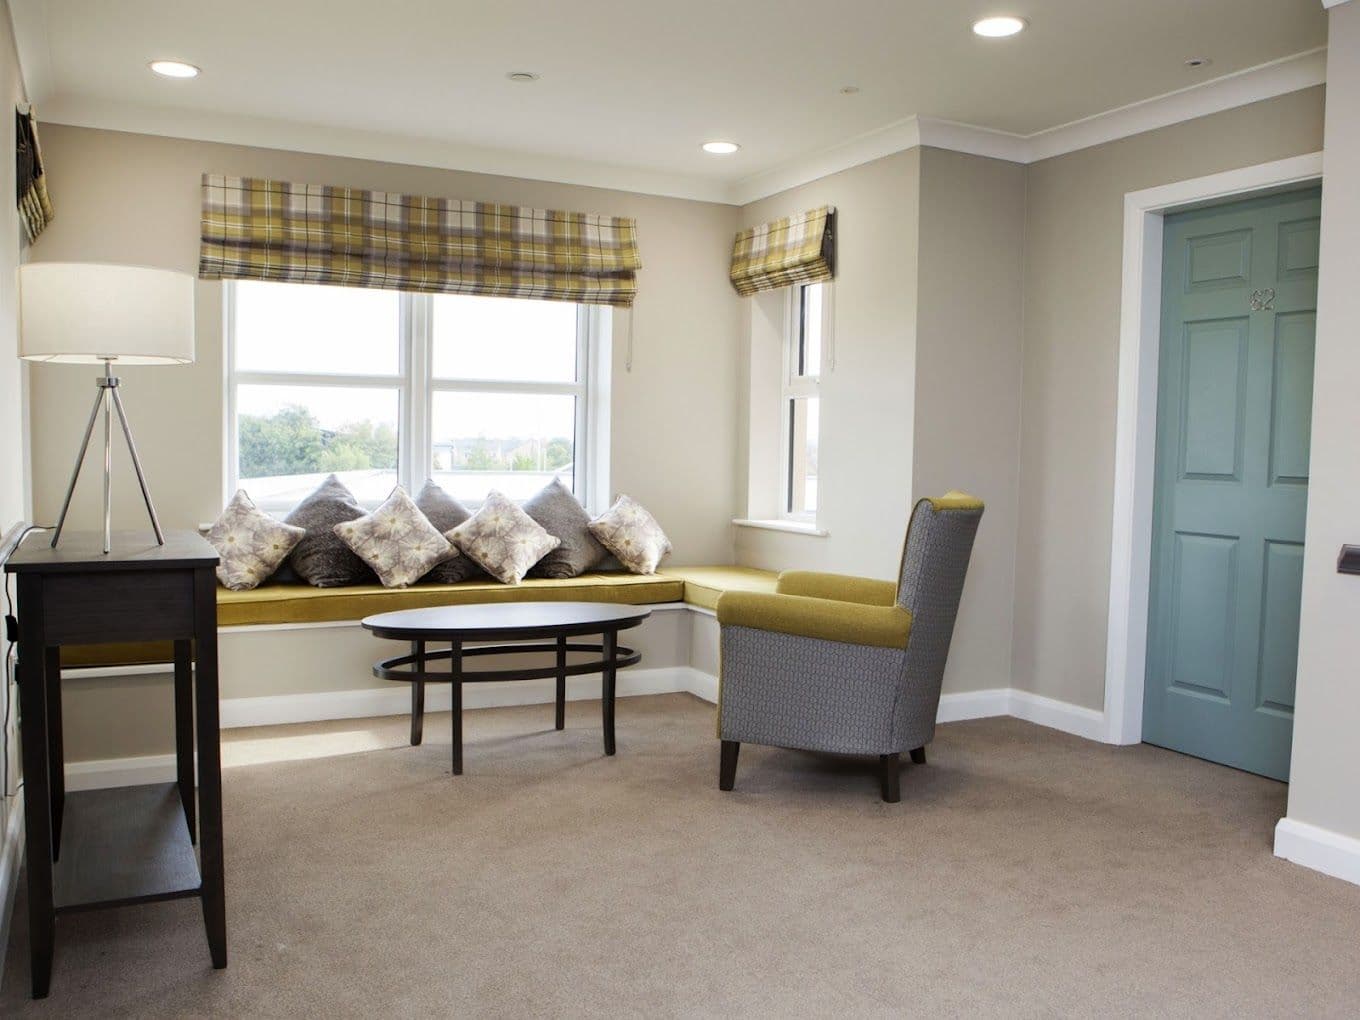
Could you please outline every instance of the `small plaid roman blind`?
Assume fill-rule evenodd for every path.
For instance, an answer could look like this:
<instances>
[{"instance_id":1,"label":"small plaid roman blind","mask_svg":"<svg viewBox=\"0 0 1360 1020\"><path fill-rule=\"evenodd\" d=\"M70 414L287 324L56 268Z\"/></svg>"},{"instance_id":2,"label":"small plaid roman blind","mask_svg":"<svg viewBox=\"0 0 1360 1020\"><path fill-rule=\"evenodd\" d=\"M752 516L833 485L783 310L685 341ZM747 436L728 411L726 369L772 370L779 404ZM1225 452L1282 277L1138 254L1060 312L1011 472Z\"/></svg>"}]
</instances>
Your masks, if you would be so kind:
<instances>
[{"instance_id":1,"label":"small plaid roman blind","mask_svg":"<svg viewBox=\"0 0 1360 1020\"><path fill-rule=\"evenodd\" d=\"M636 272L641 266L634 219L267 180L204 174L200 278L256 279L444 293L458 293L553 300L630 307L636 293Z\"/></svg>"},{"instance_id":2,"label":"small plaid roman blind","mask_svg":"<svg viewBox=\"0 0 1360 1020\"><path fill-rule=\"evenodd\" d=\"M790 285L831 280L834 275L834 242L835 208L821 207L803 213L783 218L742 231L736 235L733 247L730 278L738 293L745 296Z\"/></svg>"}]
</instances>

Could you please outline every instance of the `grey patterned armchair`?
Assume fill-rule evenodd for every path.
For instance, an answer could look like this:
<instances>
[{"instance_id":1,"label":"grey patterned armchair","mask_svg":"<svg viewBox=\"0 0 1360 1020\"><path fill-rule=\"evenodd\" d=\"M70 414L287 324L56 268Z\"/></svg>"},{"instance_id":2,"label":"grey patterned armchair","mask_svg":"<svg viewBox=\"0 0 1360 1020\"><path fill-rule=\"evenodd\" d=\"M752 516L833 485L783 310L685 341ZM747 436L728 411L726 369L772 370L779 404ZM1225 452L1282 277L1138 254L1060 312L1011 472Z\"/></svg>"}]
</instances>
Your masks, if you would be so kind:
<instances>
[{"instance_id":1,"label":"grey patterned armchair","mask_svg":"<svg viewBox=\"0 0 1360 1020\"><path fill-rule=\"evenodd\" d=\"M911 515L897 583L798 570L781 574L775 594L727 592L718 600L717 613L721 630L721 673L719 707L720 789L733 790L739 748L742 742L838 753L879 756L883 800L899 801L900 753L908 750L914 763L925 764L925 746L933 737L943 674L974 539L984 508L981 500L956 491L939 498L918 500Z\"/></svg>"}]
</instances>

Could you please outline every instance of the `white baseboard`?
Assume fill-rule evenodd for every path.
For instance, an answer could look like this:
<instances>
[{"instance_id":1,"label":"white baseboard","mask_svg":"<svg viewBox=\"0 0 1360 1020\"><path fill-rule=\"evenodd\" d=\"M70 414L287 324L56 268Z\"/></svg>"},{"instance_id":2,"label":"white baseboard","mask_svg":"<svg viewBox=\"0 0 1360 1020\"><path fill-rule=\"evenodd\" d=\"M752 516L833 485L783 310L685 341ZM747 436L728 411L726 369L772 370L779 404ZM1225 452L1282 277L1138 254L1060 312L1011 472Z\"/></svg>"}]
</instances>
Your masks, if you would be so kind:
<instances>
[{"instance_id":1,"label":"white baseboard","mask_svg":"<svg viewBox=\"0 0 1360 1020\"><path fill-rule=\"evenodd\" d=\"M69 792L171 782L176 781L176 756L169 754L71 762L65 765L65 790Z\"/></svg>"},{"instance_id":2,"label":"white baseboard","mask_svg":"<svg viewBox=\"0 0 1360 1020\"><path fill-rule=\"evenodd\" d=\"M21 788L10 802L8 820L0 839L0 981L3 980L10 927L23 852L23 834L24 792Z\"/></svg>"},{"instance_id":3,"label":"white baseboard","mask_svg":"<svg viewBox=\"0 0 1360 1020\"><path fill-rule=\"evenodd\" d=\"M1104 741L1106 733L1105 717L1103 712L1071 704L1018 689L1009 689L1008 702L1005 714L1040 725L1066 732L1093 741Z\"/></svg>"},{"instance_id":4,"label":"white baseboard","mask_svg":"<svg viewBox=\"0 0 1360 1020\"><path fill-rule=\"evenodd\" d=\"M221 724L223 729L406 714L410 709L409 689L404 685L386 688L228 699L221 701ZM1008 715L1098 741L1104 733L1102 713L1014 689L998 688L942 695L937 721L944 723ZM67 763L66 788L71 791L174 781L176 760L172 754ZM625 670L619 673L617 694L621 697L685 692L711 704L718 703L718 678L691 666ZM550 678L543 680L465 685L463 707L470 709L552 703L556 686ZM583 676L568 679L568 700L587 700L599 698L599 676ZM448 711L451 701L449 686L434 683L427 688L426 711Z\"/></svg>"},{"instance_id":5,"label":"white baseboard","mask_svg":"<svg viewBox=\"0 0 1360 1020\"><path fill-rule=\"evenodd\" d=\"M968 692L948 693L941 695L937 716L937 722L946 723L1001 716L1008 714L1008 709L1010 690L1001 688Z\"/></svg>"},{"instance_id":6,"label":"white baseboard","mask_svg":"<svg viewBox=\"0 0 1360 1020\"><path fill-rule=\"evenodd\" d=\"M1276 856L1311 869L1348 882L1360 885L1360 840L1307 823L1284 817L1277 824L1275 832L1274 852Z\"/></svg>"},{"instance_id":7,"label":"white baseboard","mask_svg":"<svg viewBox=\"0 0 1360 1020\"><path fill-rule=\"evenodd\" d=\"M221 702L221 725L223 729L341 719L399 715L410 712L410 688L403 684L388 687L345 691L226 699ZM552 703L555 699L555 681L550 679L465 684L463 691L463 707L470 709ZM689 667L662 667L619 671L616 692L621 697L689 691ZM599 699L601 680L598 674L567 678L567 700ZM448 684L428 684L426 690L426 711L448 711L452 701Z\"/></svg>"}]
</instances>

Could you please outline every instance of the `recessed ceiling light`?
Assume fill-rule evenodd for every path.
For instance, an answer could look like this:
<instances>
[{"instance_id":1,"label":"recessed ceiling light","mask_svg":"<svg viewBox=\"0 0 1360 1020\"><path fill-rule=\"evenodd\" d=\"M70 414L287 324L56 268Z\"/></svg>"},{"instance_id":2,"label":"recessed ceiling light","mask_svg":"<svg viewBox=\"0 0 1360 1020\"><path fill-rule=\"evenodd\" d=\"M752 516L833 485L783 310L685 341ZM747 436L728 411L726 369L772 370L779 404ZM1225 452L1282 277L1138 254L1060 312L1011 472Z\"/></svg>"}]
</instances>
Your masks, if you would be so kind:
<instances>
[{"instance_id":1,"label":"recessed ceiling light","mask_svg":"<svg viewBox=\"0 0 1360 1020\"><path fill-rule=\"evenodd\" d=\"M1212 63L1212 59L1207 57L1191 57L1185 61L1185 66L1192 68L1202 67Z\"/></svg>"},{"instance_id":2,"label":"recessed ceiling light","mask_svg":"<svg viewBox=\"0 0 1360 1020\"><path fill-rule=\"evenodd\" d=\"M180 79L187 79L197 77L200 73L200 67L184 62L175 60L152 60L148 66L153 72L164 77Z\"/></svg>"},{"instance_id":3,"label":"recessed ceiling light","mask_svg":"<svg viewBox=\"0 0 1360 1020\"><path fill-rule=\"evenodd\" d=\"M840 88L840 93L843 95L851 95L858 94L861 90L859 86L851 85L847 85Z\"/></svg>"},{"instance_id":4,"label":"recessed ceiling light","mask_svg":"<svg viewBox=\"0 0 1360 1020\"><path fill-rule=\"evenodd\" d=\"M540 74L534 72L524 71L515 71L507 73L506 77L511 81L525 83L539 80Z\"/></svg>"},{"instance_id":5,"label":"recessed ceiling light","mask_svg":"<svg viewBox=\"0 0 1360 1020\"><path fill-rule=\"evenodd\" d=\"M723 155L735 153L740 149L740 145L734 142L728 141L716 140L703 143L702 148L706 153Z\"/></svg>"},{"instance_id":6,"label":"recessed ceiling light","mask_svg":"<svg viewBox=\"0 0 1360 1020\"><path fill-rule=\"evenodd\" d=\"M998 38L1012 36L1025 29L1027 23L1024 19L1014 16L995 16L981 19L975 22L972 27L974 34L989 38Z\"/></svg>"}]
</instances>

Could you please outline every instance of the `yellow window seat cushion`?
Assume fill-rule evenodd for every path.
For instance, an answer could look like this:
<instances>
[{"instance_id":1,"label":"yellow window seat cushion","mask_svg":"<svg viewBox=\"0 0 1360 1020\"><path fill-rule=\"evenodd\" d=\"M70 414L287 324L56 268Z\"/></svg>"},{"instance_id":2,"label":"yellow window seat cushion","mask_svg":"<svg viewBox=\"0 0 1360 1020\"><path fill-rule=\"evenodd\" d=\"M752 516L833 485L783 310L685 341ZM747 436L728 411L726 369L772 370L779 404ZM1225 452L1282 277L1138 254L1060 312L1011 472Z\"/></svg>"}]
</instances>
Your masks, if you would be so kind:
<instances>
[{"instance_id":1,"label":"yellow window seat cushion","mask_svg":"<svg viewBox=\"0 0 1360 1020\"><path fill-rule=\"evenodd\" d=\"M684 581L683 601L710 610L716 610L719 597L727 591L772 593L776 590L777 576L774 572L739 566L698 566L667 567L659 572L658 576Z\"/></svg>"},{"instance_id":2,"label":"yellow window seat cushion","mask_svg":"<svg viewBox=\"0 0 1360 1020\"><path fill-rule=\"evenodd\" d=\"M379 612L434 606L531 601L579 601L630 604L656 604L684 601L713 610L723 591L774 592L776 575L749 567L673 567L655 575L636 575L622 572L590 573L569 579L525 579L520 585L506 585L492 580L474 580L452 585L417 585L399 590L372 585L317 589L303 584L270 584L247 592L218 588L218 625L222 627L357 620ZM171 662L173 650L169 642L145 642L113 645L69 646L62 649L62 664L68 667L129 665Z\"/></svg>"},{"instance_id":3,"label":"yellow window seat cushion","mask_svg":"<svg viewBox=\"0 0 1360 1020\"><path fill-rule=\"evenodd\" d=\"M527 578L516 586L489 580L473 580L451 585L417 585L406 588L390 589L375 585L317 588L304 585L275 585L239 592L218 589L218 627L355 620L377 613L416 608L472 604L538 601L569 601L608 602L635 605L682 601L684 584L676 579L621 573L590 573L568 579Z\"/></svg>"}]
</instances>

